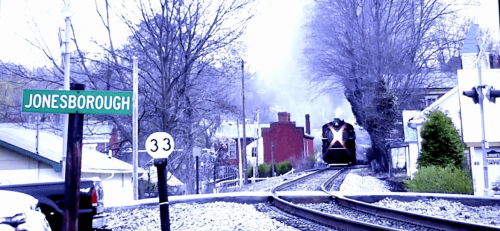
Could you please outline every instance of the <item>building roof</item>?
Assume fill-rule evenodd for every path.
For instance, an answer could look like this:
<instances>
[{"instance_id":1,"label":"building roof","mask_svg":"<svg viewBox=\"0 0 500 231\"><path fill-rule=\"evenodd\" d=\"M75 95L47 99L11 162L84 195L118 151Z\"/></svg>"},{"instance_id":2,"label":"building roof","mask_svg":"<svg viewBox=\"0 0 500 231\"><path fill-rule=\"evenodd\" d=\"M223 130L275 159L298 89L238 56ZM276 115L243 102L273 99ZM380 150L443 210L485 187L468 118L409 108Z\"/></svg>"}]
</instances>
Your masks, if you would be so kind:
<instances>
[{"instance_id":1,"label":"building roof","mask_svg":"<svg viewBox=\"0 0 500 231\"><path fill-rule=\"evenodd\" d=\"M156 167L153 167L149 169L149 174L145 174L138 178L148 181L148 180L152 183L156 183L155 184L158 182L157 169ZM167 185L172 186L181 186L185 184L181 181L170 172L167 172ZM149 175L149 179L148 179L148 175Z\"/></svg>"},{"instance_id":2,"label":"building roof","mask_svg":"<svg viewBox=\"0 0 500 231\"><path fill-rule=\"evenodd\" d=\"M415 116L409 120L409 123L414 123L419 124L425 122L425 121L427 117L426 115L430 113L430 112L434 110L441 105L441 103L458 92L458 86L452 89L445 94L423 110Z\"/></svg>"},{"instance_id":3,"label":"building roof","mask_svg":"<svg viewBox=\"0 0 500 231\"><path fill-rule=\"evenodd\" d=\"M36 148L36 130L32 129L27 129L14 124L6 123L0 123L0 146L7 148L21 154L48 164L52 166L57 173L61 171L62 150L63 142L63 138L52 133L39 130L38 155ZM132 165L94 150L84 147L82 150L82 172L107 173L114 173L118 172L122 173L134 171Z\"/></svg>"}]
</instances>

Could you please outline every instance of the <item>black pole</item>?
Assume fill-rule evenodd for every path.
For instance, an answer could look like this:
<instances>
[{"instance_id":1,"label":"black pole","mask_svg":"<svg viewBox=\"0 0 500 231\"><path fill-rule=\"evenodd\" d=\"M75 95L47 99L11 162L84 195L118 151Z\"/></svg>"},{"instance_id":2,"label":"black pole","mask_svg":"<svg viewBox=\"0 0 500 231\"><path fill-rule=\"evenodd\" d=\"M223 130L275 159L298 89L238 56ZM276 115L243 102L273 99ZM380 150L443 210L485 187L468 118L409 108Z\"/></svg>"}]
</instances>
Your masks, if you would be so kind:
<instances>
[{"instance_id":1,"label":"black pole","mask_svg":"<svg viewBox=\"0 0 500 231\"><path fill-rule=\"evenodd\" d=\"M74 231L78 230L78 219L80 195L81 162L82 152L83 124L84 114L79 114L77 110L77 114L70 113L68 120L68 129L67 152L65 182L64 212L63 215L63 231ZM85 90L85 84L71 83L70 86L70 90L75 90L80 91Z\"/></svg>"},{"instance_id":2,"label":"black pole","mask_svg":"<svg viewBox=\"0 0 500 231\"><path fill-rule=\"evenodd\" d=\"M196 187L197 193L195 194L200 194L199 185L199 158L200 157L196 156Z\"/></svg>"},{"instance_id":3,"label":"black pole","mask_svg":"<svg viewBox=\"0 0 500 231\"><path fill-rule=\"evenodd\" d=\"M161 159L154 159L154 164L157 168L158 181L159 201L160 211L161 231L170 231L169 210L168 194L167 181L167 173L166 169L167 161L166 157Z\"/></svg>"},{"instance_id":4,"label":"black pole","mask_svg":"<svg viewBox=\"0 0 500 231\"><path fill-rule=\"evenodd\" d=\"M274 177L275 176L274 171L275 173L274 160L274 145L272 141L271 143L271 153L272 157L271 164L271 177Z\"/></svg>"}]
</instances>

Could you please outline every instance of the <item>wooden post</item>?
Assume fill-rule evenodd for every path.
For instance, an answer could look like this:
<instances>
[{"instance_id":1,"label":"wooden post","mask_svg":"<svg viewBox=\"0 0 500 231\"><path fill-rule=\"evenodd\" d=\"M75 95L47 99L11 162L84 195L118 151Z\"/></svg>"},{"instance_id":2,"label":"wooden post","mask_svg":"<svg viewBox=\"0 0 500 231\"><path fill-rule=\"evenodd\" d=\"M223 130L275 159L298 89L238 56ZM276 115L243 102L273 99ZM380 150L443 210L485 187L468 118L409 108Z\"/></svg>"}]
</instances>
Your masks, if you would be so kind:
<instances>
[{"instance_id":1,"label":"wooden post","mask_svg":"<svg viewBox=\"0 0 500 231\"><path fill-rule=\"evenodd\" d=\"M65 187L63 222L63 231L78 231L78 219L80 195L81 162L82 152L83 128L84 114L75 114L69 114L68 123L67 161L66 164ZM70 83L70 90L85 90L85 84Z\"/></svg>"}]
</instances>

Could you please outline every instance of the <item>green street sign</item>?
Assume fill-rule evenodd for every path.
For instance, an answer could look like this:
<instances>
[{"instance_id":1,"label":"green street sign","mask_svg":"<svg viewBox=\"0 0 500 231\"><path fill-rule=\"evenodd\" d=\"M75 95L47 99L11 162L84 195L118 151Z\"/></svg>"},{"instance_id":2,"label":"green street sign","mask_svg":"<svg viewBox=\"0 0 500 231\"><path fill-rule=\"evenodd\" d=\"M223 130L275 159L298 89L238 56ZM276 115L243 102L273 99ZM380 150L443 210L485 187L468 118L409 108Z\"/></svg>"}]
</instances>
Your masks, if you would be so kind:
<instances>
[{"instance_id":1,"label":"green street sign","mask_svg":"<svg viewBox=\"0 0 500 231\"><path fill-rule=\"evenodd\" d=\"M95 91L67 90L29 90L25 89L23 92L23 97L22 112L45 113L69 113L92 114L119 114L130 115L132 112L132 92Z\"/></svg>"}]
</instances>

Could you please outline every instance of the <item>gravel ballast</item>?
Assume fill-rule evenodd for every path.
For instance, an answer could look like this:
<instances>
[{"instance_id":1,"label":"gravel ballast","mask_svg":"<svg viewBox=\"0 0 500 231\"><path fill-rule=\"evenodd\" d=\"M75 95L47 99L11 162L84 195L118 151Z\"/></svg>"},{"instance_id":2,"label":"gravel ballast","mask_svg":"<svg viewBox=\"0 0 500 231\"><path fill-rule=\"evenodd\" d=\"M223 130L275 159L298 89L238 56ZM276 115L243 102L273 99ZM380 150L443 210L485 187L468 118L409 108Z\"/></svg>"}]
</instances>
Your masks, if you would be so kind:
<instances>
[{"instance_id":1,"label":"gravel ballast","mask_svg":"<svg viewBox=\"0 0 500 231\"><path fill-rule=\"evenodd\" d=\"M489 225L500 226L500 221L497 220L500 218L500 205L486 206L468 206L461 203L440 199L421 200L409 202L403 202L387 198L373 204L380 206L411 212L436 217L461 221L480 224Z\"/></svg>"},{"instance_id":2,"label":"gravel ballast","mask_svg":"<svg viewBox=\"0 0 500 231\"><path fill-rule=\"evenodd\" d=\"M253 230L271 230L292 231L299 230L292 227L287 226L275 220L270 218L263 213L257 211L254 205L243 204L224 202L213 202L215 203L197 204L190 204L182 203L171 205L169 208L171 230ZM108 227L114 231L133 230L161 230L160 223L159 211L158 207L144 207L131 210L121 210L112 212L111 216L113 219L108 223Z\"/></svg>"},{"instance_id":3,"label":"gravel ballast","mask_svg":"<svg viewBox=\"0 0 500 231\"><path fill-rule=\"evenodd\" d=\"M352 193L363 192L390 192L390 191L384 181L383 181L371 176L361 176L356 174L350 173L345 177L344 181L341 186L339 191L349 193L354 192Z\"/></svg>"}]
</instances>

